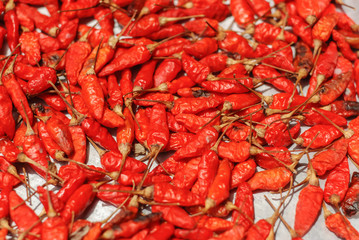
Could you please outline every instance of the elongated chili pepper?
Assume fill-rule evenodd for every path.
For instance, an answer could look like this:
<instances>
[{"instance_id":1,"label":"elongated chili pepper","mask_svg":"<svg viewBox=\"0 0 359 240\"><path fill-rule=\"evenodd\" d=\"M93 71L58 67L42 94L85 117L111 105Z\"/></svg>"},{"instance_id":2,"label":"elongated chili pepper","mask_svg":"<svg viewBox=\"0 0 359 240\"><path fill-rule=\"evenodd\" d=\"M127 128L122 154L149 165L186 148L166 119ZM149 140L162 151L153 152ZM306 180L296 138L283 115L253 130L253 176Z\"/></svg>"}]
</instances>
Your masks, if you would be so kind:
<instances>
[{"instance_id":1,"label":"elongated chili pepper","mask_svg":"<svg viewBox=\"0 0 359 240\"><path fill-rule=\"evenodd\" d=\"M230 8L233 15L237 24L241 27L245 27L247 24L251 23L254 19L254 12L250 7L247 2L248 1L242 0L236 0L230 2Z\"/></svg>"},{"instance_id":2,"label":"elongated chili pepper","mask_svg":"<svg viewBox=\"0 0 359 240\"><path fill-rule=\"evenodd\" d=\"M153 213L144 216L140 216L135 219L131 220L121 223L117 226L115 226L111 229L108 230L104 232L103 236L109 236L109 237L105 239L111 239L115 237L119 238L120 237L130 237L141 230L146 228L147 227L152 223L154 223L160 220L162 214L160 213Z\"/></svg>"},{"instance_id":3,"label":"elongated chili pepper","mask_svg":"<svg viewBox=\"0 0 359 240\"><path fill-rule=\"evenodd\" d=\"M358 193L359 179L358 172L354 172L352 176L350 184L347 192L341 206L342 206L342 210L344 211L345 215L349 216L353 216L357 214L358 210L357 205L358 207Z\"/></svg>"},{"instance_id":4,"label":"elongated chili pepper","mask_svg":"<svg viewBox=\"0 0 359 240\"><path fill-rule=\"evenodd\" d=\"M2 83L6 88L14 105L23 118L24 120L25 118L25 111L29 119L31 125L33 122L33 114L29 106L28 101L18 82L17 81L13 71L16 58L14 58L14 60L8 68L7 68L2 77Z\"/></svg>"},{"instance_id":5,"label":"elongated chili pepper","mask_svg":"<svg viewBox=\"0 0 359 240\"><path fill-rule=\"evenodd\" d=\"M229 162L227 159L223 159L225 160L220 161L216 175L216 176L213 181L208 190L207 197L205 201L205 208L208 209L218 205L229 197L230 183L230 179L231 171L230 167Z\"/></svg>"},{"instance_id":6,"label":"elongated chili pepper","mask_svg":"<svg viewBox=\"0 0 359 240\"><path fill-rule=\"evenodd\" d=\"M274 78L274 79L269 80L265 81L271 84L278 89L284 91L288 93L292 93L294 89L294 84L288 79L284 77L281 77L279 73L274 69L267 66L261 65L257 65L253 70L253 72L254 76L262 79L269 78ZM279 77L277 78L274 77Z\"/></svg>"},{"instance_id":7,"label":"elongated chili pepper","mask_svg":"<svg viewBox=\"0 0 359 240\"><path fill-rule=\"evenodd\" d=\"M204 81L210 73L210 69L209 67L202 64L186 54L187 53L183 53L181 59L182 57L182 62L183 70L187 73L188 77L192 80L197 83L200 83Z\"/></svg>"},{"instance_id":8,"label":"elongated chili pepper","mask_svg":"<svg viewBox=\"0 0 359 240\"><path fill-rule=\"evenodd\" d=\"M87 57L90 53L91 51L91 47L88 42L87 43L84 39L80 39L80 40L76 42L73 44L71 44L66 55L66 63L65 67L66 71L66 75L72 85L76 85L78 78L84 62Z\"/></svg>"},{"instance_id":9,"label":"elongated chili pepper","mask_svg":"<svg viewBox=\"0 0 359 240\"><path fill-rule=\"evenodd\" d=\"M15 191L11 191L9 195L9 203L10 213L11 219L15 222L18 227L20 231L25 231L31 228L30 232L36 234L40 234L41 230L41 223L39 220L39 218L32 209L25 204L22 204L23 200L23 199L19 197ZM35 239L37 238L31 236L27 236L27 238L31 239Z\"/></svg>"},{"instance_id":10,"label":"elongated chili pepper","mask_svg":"<svg viewBox=\"0 0 359 240\"><path fill-rule=\"evenodd\" d=\"M156 60L151 60L145 63L144 63L137 75L134 81L134 91L136 90L140 90L152 88L154 83L153 79L153 75L155 71L156 66L158 61Z\"/></svg>"},{"instance_id":11,"label":"elongated chili pepper","mask_svg":"<svg viewBox=\"0 0 359 240\"><path fill-rule=\"evenodd\" d=\"M90 184L84 184L75 191L67 201L65 206L62 212L61 211L61 216L64 220L64 221L68 223L72 220L71 219L73 213L76 217L77 216L83 212L91 203L96 194L93 190L94 186Z\"/></svg>"},{"instance_id":12,"label":"elongated chili pepper","mask_svg":"<svg viewBox=\"0 0 359 240\"><path fill-rule=\"evenodd\" d=\"M283 167L279 167L277 168L271 169L255 173L254 175L248 182L253 192L254 191L258 189L269 190L277 190L284 187L290 182L290 178L292 177L292 173L287 169Z\"/></svg>"},{"instance_id":13,"label":"elongated chili pepper","mask_svg":"<svg viewBox=\"0 0 359 240\"><path fill-rule=\"evenodd\" d=\"M100 190L97 194L97 196L100 200L111 203L112 204L116 206L120 206L129 195L129 193L115 192L105 191L108 190L125 190L130 191L131 189L131 187L122 186L120 185L115 185L105 184L99 187L99 189Z\"/></svg>"},{"instance_id":14,"label":"elongated chili pepper","mask_svg":"<svg viewBox=\"0 0 359 240\"><path fill-rule=\"evenodd\" d=\"M67 22L67 23L62 26L58 35L57 38L60 44L60 48L64 49L68 47L73 40L74 40L76 36L75 32L77 32L77 28L79 23L79 19L74 19Z\"/></svg>"},{"instance_id":15,"label":"elongated chili pepper","mask_svg":"<svg viewBox=\"0 0 359 240\"><path fill-rule=\"evenodd\" d=\"M347 159L344 159L341 163L336 166L329 174L325 184L324 193L324 200L328 203L335 205L339 204L344 198L349 186L350 176L348 161Z\"/></svg>"},{"instance_id":16,"label":"elongated chili pepper","mask_svg":"<svg viewBox=\"0 0 359 240\"><path fill-rule=\"evenodd\" d=\"M233 222L242 226L243 226L244 230L248 230L249 228L252 224L249 220L254 220L254 213L253 198L253 194L249 184L245 182L239 184L236 193L236 197L234 205L238 207L241 211L235 210L233 211L232 216L232 222Z\"/></svg>"},{"instance_id":17,"label":"elongated chili pepper","mask_svg":"<svg viewBox=\"0 0 359 240\"><path fill-rule=\"evenodd\" d=\"M268 23L261 23L255 26L254 39L259 42L261 43L270 44L276 40L281 31L281 28L277 27L274 26ZM284 39L282 39L288 43L294 42L297 42L297 36L289 32L285 31L284 32Z\"/></svg>"},{"instance_id":18,"label":"elongated chili pepper","mask_svg":"<svg viewBox=\"0 0 359 240\"><path fill-rule=\"evenodd\" d=\"M135 46L127 50L121 55L115 58L99 72L99 76L102 77L106 76L115 72L121 70L132 67L136 65L141 64L149 60L151 56L151 52L146 46L142 45L143 46Z\"/></svg>"},{"instance_id":19,"label":"elongated chili pepper","mask_svg":"<svg viewBox=\"0 0 359 240\"><path fill-rule=\"evenodd\" d=\"M331 42L328 47L325 53L321 54L318 59L317 64L315 67L312 77L310 78L309 87L307 92L307 96L308 96L312 95L316 88L324 81L331 76L334 72L338 57L337 47L336 47L335 43Z\"/></svg>"},{"instance_id":20,"label":"elongated chili pepper","mask_svg":"<svg viewBox=\"0 0 359 240\"><path fill-rule=\"evenodd\" d=\"M317 148L325 146L329 144L333 141L341 136L343 134L333 126L327 125L315 125L300 135L300 136L295 142L300 145L305 147L308 146L316 134L319 133L315 140L313 142L310 147L313 148Z\"/></svg>"},{"instance_id":21,"label":"elongated chili pepper","mask_svg":"<svg viewBox=\"0 0 359 240\"><path fill-rule=\"evenodd\" d=\"M331 148L322 152L315 156L312 160L312 164L318 175L321 176L325 174L325 172L330 170L336 167L336 165L340 164L345 156L347 152L348 145L348 141L345 139L340 139L335 142Z\"/></svg>"},{"instance_id":22,"label":"elongated chili pepper","mask_svg":"<svg viewBox=\"0 0 359 240\"><path fill-rule=\"evenodd\" d=\"M316 55L323 42L327 41L331 35L332 31L337 23L338 19L338 15L334 14L327 14L319 19L319 20L314 26L312 30L313 41L314 47L314 55Z\"/></svg>"},{"instance_id":23,"label":"elongated chili pepper","mask_svg":"<svg viewBox=\"0 0 359 240\"><path fill-rule=\"evenodd\" d=\"M199 132L196 135L188 144L177 151L176 152L172 157L177 160L184 159L182 158L196 157L202 155L204 150L206 150L212 146L213 143L213 146L218 137L218 132L215 127L209 127L211 126L204 128Z\"/></svg>"},{"instance_id":24,"label":"elongated chili pepper","mask_svg":"<svg viewBox=\"0 0 359 240\"><path fill-rule=\"evenodd\" d=\"M314 223L320 212L323 199L323 190L320 188L318 180L313 169L310 169L308 173L309 177L309 183L306 187L302 189L299 195L296 210L294 229L298 234L300 236L304 236L310 229Z\"/></svg>"},{"instance_id":25,"label":"elongated chili pepper","mask_svg":"<svg viewBox=\"0 0 359 240\"><path fill-rule=\"evenodd\" d=\"M20 35L19 39L19 43L21 43L21 52L24 53L28 61L31 65L36 65L41 60L40 47L37 35L34 33L29 31L25 31Z\"/></svg>"},{"instance_id":26,"label":"elongated chili pepper","mask_svg":"<svg viewBox=\"0 0 359 240\"><path fill-rule=\"evenodd\" d=\"M15 9L15 5L13 0L11 0L6 4L4 17L5 27L7 30L7 39L10 50L13 51L18 44L19 42L19 21L16 15ZM16 53L20 52L17 49L15 53Z\"/></svg>"},{"instance_id":27,"label":"elongated chili pepper","mask_svg":"<svg viewBox=\"0 0 359 240\"><path fill-rule=\"evenodd\" d=\"M257 165L256 164L253 159L249 159L249 160L239 163L232 169L231 182L231 189L238 187L240 184L248 180L254 175L256 168Z\"/></svg>"},{"instance_id":28,"label":"elongated chili pepper","mask_svg":"<svg viewBox=\"0 0 359 240\"><path fill-rule=\"evenodd\" d=\"M340 238L347 239L354 239L359 237L359 234L357 230L351 224L348 219L339 212L333 214L325 207L323 207L325 220L326 227Z\"/></svg>"},{"instance_id":29,"label":"elongated chili pepper","mask_svg":"<svg viewBox=\"0 0 359 240\"><path fill-rule=\"evenodd\" d=\"M251 144L246 141L243 141L239 142L221 142L218 147L218 154L221 158L225 158L231 160L229 161L238 162L242 162L248 159L250 153L249 151L250 145Z\"/></svg>"},{"instance_id":30,"label":"elongated chili pepper","mask_svg":"<svg viewBox=\"0 0 359 240\"><path fill-rule=\"evenodd\" d=\"M169 82L176 78L177 74L182 70L182 65L180 60L176 59L165 59L157 68L156 70L153 78L154 82L154 87L158 87L161 83Z\"/></svg>"},{"instance_id":31,"label":"elongated chili pepper","mask_svg":"<svg viewBox=\"0 0 359 240\"><path fill-rule=\"evenodd\" d=\"M198 169L198 165L201 160L201 158L194 158L188 162L184 168L176 173L173 178L172 183L175 186L187 189L191 189L193 185L197 179Z\"/></svg>"},{"instance_id":32,"label":"elongated chili pepper","mask_svg":"<svg viewBox=\"0 0 359 240\"><path fill-rule=\"evenodd\" d=\"M152 212L161 212L162 214L163 219L164 219L169 222L178 227L186 229L193 229L195 226L195 220L191 217L188 214L185 210L177 206L167 206L153 205L152 208Z\"/></svg>"}]
</instances>

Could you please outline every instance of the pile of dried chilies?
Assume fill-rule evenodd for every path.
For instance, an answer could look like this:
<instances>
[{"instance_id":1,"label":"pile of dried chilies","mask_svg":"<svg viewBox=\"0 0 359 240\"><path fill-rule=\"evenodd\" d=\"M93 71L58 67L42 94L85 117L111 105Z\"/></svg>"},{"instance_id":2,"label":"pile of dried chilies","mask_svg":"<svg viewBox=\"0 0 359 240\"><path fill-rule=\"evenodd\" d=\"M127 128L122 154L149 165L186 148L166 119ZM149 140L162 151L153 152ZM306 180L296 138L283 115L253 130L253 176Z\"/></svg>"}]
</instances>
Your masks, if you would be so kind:
<instances>
[{"instance_id":1,"label":"pile of dried chilies","mask_svg":"<svg viewBox=\"0 0 359 240\"><path fill-rule=\"evenodd\" d=\"M359 239L359 234L348 219L359 212L359 172L350 175L348 157L359 166L359 105L356 101L359 90L359 61L354 51L359 48L359 25L338 9L343 1L317 0L274 0L274 7L265 0L178 0L175 5L171 0L10 0L0 2L1 21L0 44L10 48L12 54L1 56L0 70L0 238L39 239L275 239L274 226L279 217L294 239L301 239L311 228L323 210L326 227L341 239ZM254 221L253 193L266 190L291 195L293 189L300 191L292 228L281 215L284 196L271 218ZM95 200L119 207L110 217L99 223L82 219L82 214ZM47 183L35 187L22 172L25 163ZM87 164L87 148L90 141L99 154L96 166ZM243 32L237 32L221 27L221 22L231 16ZM27 202L35 196L39 198L44 209L39 216ZM271 96L257 89L264 84L274 87L279 93ZM296 179L299 165L308 173L304 182ZM16 191L20 185L28 189L28 199L21 198ZM93 17L98 23L90 28L85 22ZM115 21L122 27L120 34L114 34ZM49 14L43 15L37 7L45 7ZM169 152L167 159L157 160L165 152ZM335 214L328 211L327 204L335 208ZM325 180L325 186L320 186L318 178ZM308 126L307 130L301 132L301 126ZM297 152L288 149L296 145ZM310 159L306 165L301 158Z\"/></svg>"}]
</instances>

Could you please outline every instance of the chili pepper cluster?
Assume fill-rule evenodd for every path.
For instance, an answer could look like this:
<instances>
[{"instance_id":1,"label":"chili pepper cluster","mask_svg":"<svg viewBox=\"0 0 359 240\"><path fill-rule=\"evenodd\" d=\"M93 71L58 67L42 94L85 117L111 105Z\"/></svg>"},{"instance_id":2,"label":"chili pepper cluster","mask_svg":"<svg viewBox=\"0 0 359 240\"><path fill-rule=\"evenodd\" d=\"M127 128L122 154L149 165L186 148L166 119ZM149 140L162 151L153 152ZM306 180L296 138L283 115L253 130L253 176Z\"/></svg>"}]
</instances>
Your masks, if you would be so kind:
<instances>
[{"instance_id":1,"label":"chili pepper cluster","mask_svg":"<svg viewBox=\"0 0 359 240\"><path fill-rule=\"evenodd\" d=\"M275 239L274 227L279 217L294 239L301 239L312 227L323 210L327 229L342 239L359 239L359 233L348 220L359 213L359 173L349 171L348 157L359 166L359 105L356 101L359 90L359 62L355 49L359 48L359 26L343 12L337 10L342 1L318 0L274 0L274 7L264 0L232 0L226 4L220 0L178 0L175 5L171 0L45 0L0 1L3 25L0 29L0 46L5 41L12 54L0 58L0 153L0 238L43 239ZM281 204L276 208L268 201L274 212L272 217L255 221L253 195L258 191L281 192ZM81 217L95 199L116 206L117 210L101 222L91 222ZM299 190L293 227L280 214L287 197ZM47 184L35 186L19 171L24 164L31 167ZM97 150L99 162L96 166L88 164L88 142ZM34 196L38 196L44 209L38 216L27 202ZM235 25L244 31L238 32L221 27L221 22L232 16ZM296 179L299 165L305 165L308 177L300 182ZM19 185L27 187L28 199L21 198L15 190ZM271 96L259 90L263 84L274 88L278 93ZM98 22L92 28L84 23L92 17ZM115 21L122 27L120 34L114 34ZM44 15L37 9L44 6L50 14ZM170 152L163 161L157 159L164 152ZM319 184L318 178L325 180L324 190ZM327 204L335 208L335 213L328 211ZM307 130L301 132L301 126L308 126Z\"/></svg>"}]
</instances>

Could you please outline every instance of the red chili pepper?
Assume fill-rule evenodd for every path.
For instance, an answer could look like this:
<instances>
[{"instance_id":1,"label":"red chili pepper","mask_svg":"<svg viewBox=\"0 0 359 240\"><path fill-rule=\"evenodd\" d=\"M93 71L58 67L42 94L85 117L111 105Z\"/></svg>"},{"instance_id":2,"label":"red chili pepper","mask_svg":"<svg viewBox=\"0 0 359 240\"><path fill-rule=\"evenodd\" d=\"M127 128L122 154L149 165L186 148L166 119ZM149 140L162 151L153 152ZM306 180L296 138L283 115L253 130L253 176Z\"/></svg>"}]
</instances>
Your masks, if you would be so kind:
<instances>
[{"instance_id":1,"label":"red chili pepper","mask_svg":"<svg viewBox=\"0 0 359 240\"><path fill-rule=\"evenodd\" d=\"M21 204L23 203L23 199L19 197L15 191L11 191L9 195L9 203L10 215L11 219L15 222L17 226L20 231L25 231L32 227L30 231L31 233L36 234L40 234L42 225L40 221L39 222L39 218L33 210L25 204ZM36 237L30 235L26 237L29 239L36 239Z\"/></svg>"},{"instance_id":2,"label":"red chili pepper","mask_svg":"<svg viewBox=\"0 0 359 240\"><path fill-rule=\"evenodd\" d=\"M5 27L7 31L7 40L10 50L13 51L18 44L19 42L19 21L16 14L15 9L15 5L13 0L11 0L6 4L5 8L4 19ZM18 51L17 49L15 53L19 53L19 49Z\"/></svg>"},{"instance_id":3,"label":"red chili pepper","mask_svg":"<svg viewBox=\"0 0 359 240\"><path fill-rule=\"evenodd\" d=\"M248 230L251 226L252 224L249 220L254 220L254 211L253 198L253 194L251 188L249 184L245 182L243 182L238 185L238 187L236 191L235 206L237 206L240 210L241 211L234 210L232 214L232 222L241 225L239 226L243 226L244 230Z\"/></svg>"},{"instance_id":4,"label":"red chili pepper","mask_svg":"<svg viewBox=\"0 0 359 240\"><path fill-rule=\"evenodd\" d=\"M192 229L195 227L196 223L194 219L188 215L188 214L183 208L176 206L167 206L153 205L152 208L152 212L161 212L162 214L162 218L165 220L178 227L186 229Z\"/></svg>"},{"instance_id":5,"label":"red chili pepper","mask_svg":"<svg viewBox=\"0 0 359 240\"><path fill-rule=\"evenodd\" d=\"M352 216L358 213L358 190L359 180L359 176L358 172L354 172L352 176L350 184L347 192L341 206L344 213L348 216Z\"/></svg>"},{"instance_id":6,"label":"red chili pepper","mask_svg":"<svg viewBox=\"0 0 359 240\"><path fill-rule=\"evenodd\" d=\"M246 0L236 0L230 2L230 8L232 15L233 15L236 22L240 27L244 27L246 26L254 20L254 11L251 9Z\"/></svg>"},{"instance_id":7,"label":"red chili pepper","mask_svg":"<svg viewBox=\"0 0 359 240\"><path fill-rule=\"evenodd\" d=\"M182 65L180 61L176 59L165 59L158 67L154 75L154 86L157 87L161 84L169 82L173 80L181 70L182 69Z\"/></svg>"},{"instance_id":8,"label":"red chili pepper","mask_svg":"<svg viewBox=\"0 0 359 240\"><path fill-rule=\"evenodd\" d=\"M96 196L101 200L112 204L116 206L120 206L130 195L131 194L123 192L119 192L105 191L108 190L122 190L129 191L133 188L119 185L115 185L105 184L99 187L99 191Z\"/></svg>"},{"instance_id":9,"label":"red chili pepper","mask_svg":"<svg viewBox=\"0 0 359 240\"><path fill-rule=\"evenodd\" d=\"M141 64L149 60L151 56L151 52L148 47L147 47L143 45L138 45L140 46L135 46L130 48L130 49L124 51L122 55L118 56L115 58L100 71L98 75L101 77L103 77L118 71L135 66L136 65Z\"/></svg>"},{"instance_id":10,"label":"red chili pepper","mask_svg":"<svg viewBox=\"0 0 359 240\"><path fill-rule=\"evenodd\" d=\"M11 64L6 70L2 76L1 82L6 88L14 105L24 120L25 119L25 115L26 113L29 118L29 120L32 125L33 121L33 114L29 106L28 101L18 82L17 81L13 71L14 67L15 59L14 60Z\"/></svg>"},{"instance_id":11,"label":"red chili pepper","mask_svg":"<svg viewBox=\"0 0 359 240\"><path fill-rule=\"evenodd\" d=\"M158 60L151 60L147 62L143 64L143 65L136 76L136 77L133 84L134 86L134 90L138 90L149 89L153 87L153 83L154 83L153 79L153 75L155 71Z\"/></svg>"},{"instance_id":12,"label":"red chili pepper","mask_svg":"<svg viewBox=\"0 0 359 240\"><path fill-rule=\"evenodd\" d=\"M261 43L268 44L272 44L278 37L281 31L282 31L281 28L275 26L265 22L259 24L255 26L254 39L259 42ZM288 43L295 42L297 42L297 36L287 31L284 31L284 38L283 40Z\"/></svg>"},{"instance_id":13,"label":"red chili pepper","mask_svg":"<svg viewBox=\"0 0 359 240\"><path fill-rule=\"evenodd\" d=\"M175 38L164 43L159 46L154 50L153 55L155 57L167 57L172 55L176 53L180 53L186 45L190 44L190 42L188 39L180 38Z\"/></svg>"},{"instance_id":14,"label":"red chili pepper","mask_svg":"<svg viewBox=\"0 0 359 240\"><path fill-rule=\"evenodd\" d=\"M181 59L182 57L182 63L183 69L187 74L190 79L195 82L199 84L203 82L207 77L210 73L210 69L209 67L202 64L186 54L187 53L183 53Z\"/></svg>"},{"instance_id":15,"label":"red chili pepper","mask_svg":"<svg viewBox=\"0 0 359 240\"><path fill-rule=\"evenodd\" d=\"M66 202L66 204L63 209L61 213L61 216L66 223L70 223L73 213L75 217L79 215L90 205L96 194L93 190L94 190L94 186L90 184L84 184L76 190Z\"/></svg>"},{"instance_id":16,"label":"red chili pepper","mask_svg":"<svg viewBox=\"0 0 359 240\"><path fill-rule=\"evenodd\" d=\"M322 204L323 198L323 190L320 188L318 180L315 175L315 172L312 170L310 170L309 177L309 183L306 187L302 189L299 195L297 204L296 209L295 221L294 228L298 235L302 237L307 233L315 222L320 212Z\"/></svg>"},{"instance_id":17,"label":"red chili pepper","mask_svg":"<svg viewBox=\"0 0 359 240\"><path fill-rule=\"evenodd\" d=\"M278 89L284 91L288 93L292 93L294 89L294 85L293 82L286 78L281 76L281 74L274 69L270 67L262 65L259 65L254 68L252 72L253 72L254 77L260 78L261 79L272 78L274 79L267 80L265 81L271 84ZM294 71L294 66L293 69Z\"/></svg>"},{"instance_id":18,"label":"red chili pepper","mask_svg":"<svg viewBox=\"0 0 359 240\"><path fill-rule=\"evenodd\" d=\"M202 155L204 151L211 147L214 144L218 137L218 132L215 127L213 127L209 126L209 127L204 128L199 132L196 135L188 144L177 151L175 153L172 157L176 160L181 160L179 159L195 157Z\"/></svg>"},{"instance_id":19,"label":"red chili pepper","mask_svg":"<svg viewBox=\"0 0 359 240\"><path fill-rule=\"evenodd\" d=\"M40 46L37 35L34 33L29 31L25 31L20 35L19 42L20 44L21 42L21 52L25 54L27 60L31 65L35 65L39 63L41 59Z\"/></svg>"},{"instance_id":20,"label":"red chili pepper","mask_svg":"<svg viewBox=\"0 0 359 240\"><path fill-rule=\"evenodd\" d=\"M324 200L328 203L335 205L339 204L344 198L346 193L348 189L350 178L350 173L349 168L348 161L345 156L345 159L334 168L329 174L325 184L324 193Z\"/></svg>"},{"instance_id":21,"label":"red chili pepper","mask_svg":"<svg viewBox=\"0 0 359 240\"><path fill-rule=\"evenodd\" d=\"M312 95L316 88L326 79L330 77L334 73L334 69L335 69L338 57L337 47L336 47L335 43L331 42L328 47L325 53L321 54L318 59L316 66L311 78L310 77L309 87L307 92L307 96L308 96Z\"/></svg>"},{"instance_id":22,"label":"red chili pepper","mask_svg":"<svg viewBox=\"0 0 359 240\"><path fill-rule=\"evenodd\" d=\"M62 25L59 33L57 37L58 40L60 44L60 48L63 49L67 48L74 39L75 39L78 25L79 23L79 19L73 19Z\"/></svg>"},{"instance_id":23,"label":"red chili pepper","mask_svg":"<svg viewBox=\"0 0 359 240\"><path fill-rule=\"evenodd\" d=\"M325 222L326 225L329 230L336 234L339 238L348 239L354 239L359 237L359 232L354 228L356 227L352 226L349 220L339 212L334 214L330 213L326 208L324 208Z\"/></svg>"},{"instance_id":24,"label":"red chili pepper","mask_svg":"<svg viewBox=\"0 0 359 240\"><path fill-rule=\"evenodd\" d=\"M272 190L274 191L284 187L289 183L292 176L292 172L291 172L287 169L284 167L277 167L279 168L270 169L255 173L253 177L248 181L248 183L253 191L258 190L256 189L267 190Z\"/></svg>"},{"instance_id":25,"label":"red chili pepper","mask_svg":"<svg viewBox=\"0 0 359 240\"><path fill-rule=\"evenodd\" d=\"M304 147L307 147L311 143L310 148L314 149L326 146L339 137L343 134L333 126L329 125L315 125L301 134L299 138L297 139L296 143ZM312 141L317 133L319 133L315 139L316 140Z\"/></svg>"},{"instance_id":26,"label":"red chili pepper","mask_svg":"<svg viewBox=\"0 0 359 240\"><path fill-rule=\"evenodd\" d=\"M188 45L184 46L184 51L188 54L198 59L201 59L206 56L217 51L218 47L217 41L215 39L206 37L195 42L190 45Z\"/></svg>"},{"instance_id":27,"label":"red chili pepper","mask_svg":"<svg viewBox=\"0 0 359 240\"><path fill-rule=\"evenodd\" d=\"M80 41L73 43L75 44L71 44L66 55L66 63L65 67L66 71L66 75L68 79L72 85L76 85L81 70L85 60L87 58L91 51L91 47L88 42L83 41L79 40Z\"/></svg>"}]
</instances>

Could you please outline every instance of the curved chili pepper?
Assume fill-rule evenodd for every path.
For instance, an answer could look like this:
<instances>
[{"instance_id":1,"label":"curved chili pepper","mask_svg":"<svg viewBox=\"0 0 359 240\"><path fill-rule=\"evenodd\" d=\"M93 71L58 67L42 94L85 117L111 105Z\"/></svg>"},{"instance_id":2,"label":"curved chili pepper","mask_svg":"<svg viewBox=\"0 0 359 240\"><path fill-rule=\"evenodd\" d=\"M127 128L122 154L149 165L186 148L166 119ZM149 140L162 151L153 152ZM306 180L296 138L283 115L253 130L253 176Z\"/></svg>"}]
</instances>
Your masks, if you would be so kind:
<instances>
[{"instance_id":1,"label":"curved chili pepper","mask_svg":"<svg viewBox=\"0 0 359 240\"><path fill-rule=\"evenodd\" d=\"M354 172L352 176L350 184L347 192L341 206L343 211L344 211L344 214L348 216L353 216L358 213L358 196L359 176L358 172Z\"/></svg>"},{"instance_id":2,"label":"curved chili pepper","mask_svg":"<svg viewBox=\"0 0 359 240\"><path fill-rule=\"evenodd\" d=\"M327 228L334 233L340 238L347 239L354 239L358 237L359 237L359 233L351 224L348 219L343 216L340 212L333 214L332 214L327 210L325 213L325 223Z\"/></svg>"},{"instance_id":3,"label":"curved chili pepper","mask_svg":"<svg viewBox=\"0 0 359 240\"><path fill-rule=\"evenodd\" d=\"M19 21L16 14L15 9L15 5L13 0L11 0L6 4L5 9L4 19L5 27L7 30L7 40L10 50L13 51L18 44L19 42ZM19 49L18 51L17 49L15 53L19 53Z\"/></svg>"}]
</instances>

